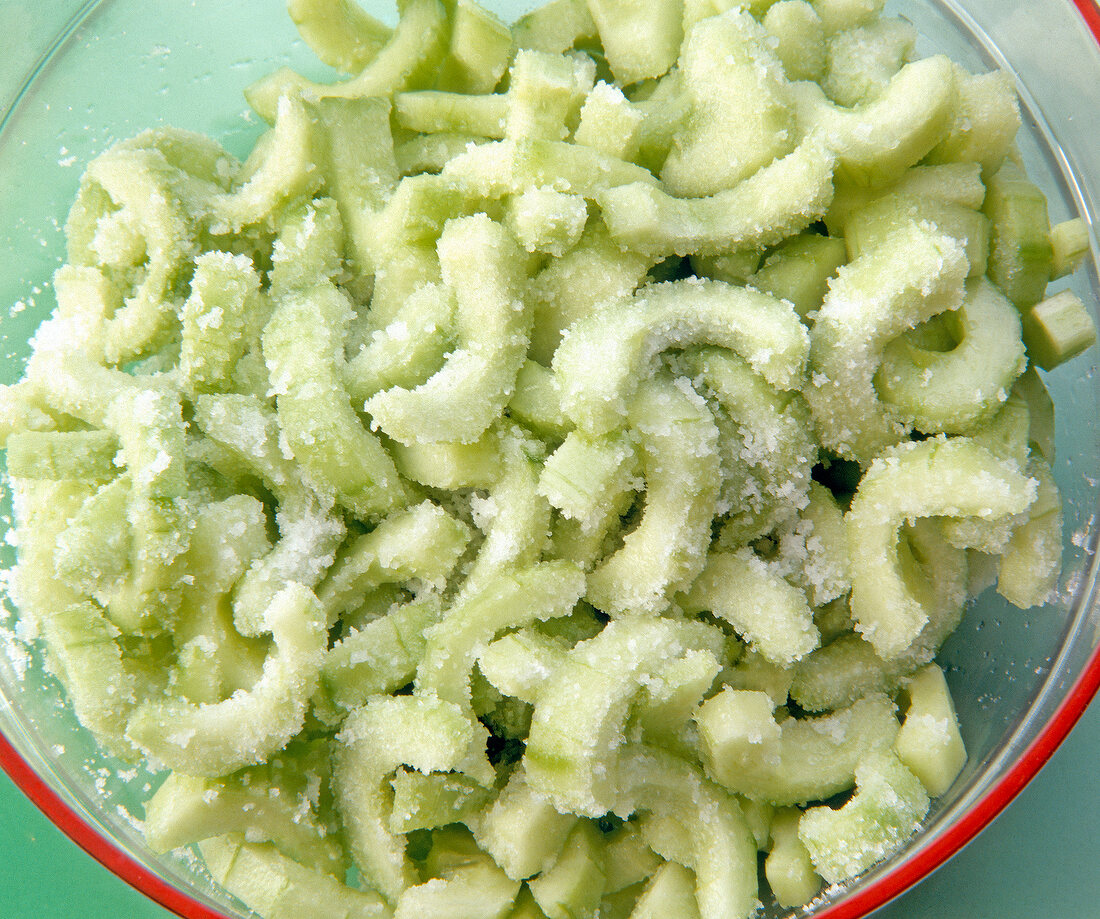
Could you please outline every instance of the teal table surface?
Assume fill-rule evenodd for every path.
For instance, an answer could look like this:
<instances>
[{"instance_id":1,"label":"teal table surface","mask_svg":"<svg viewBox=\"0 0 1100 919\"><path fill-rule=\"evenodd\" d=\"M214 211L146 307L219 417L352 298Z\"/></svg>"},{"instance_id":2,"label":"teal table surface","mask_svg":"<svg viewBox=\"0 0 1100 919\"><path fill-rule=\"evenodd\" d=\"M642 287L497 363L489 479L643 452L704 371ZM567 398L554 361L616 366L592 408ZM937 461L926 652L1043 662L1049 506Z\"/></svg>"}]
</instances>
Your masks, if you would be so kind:
<instances>
[{"instance_id":1,"label":"teal table surface","mask_svg":"<svg viewBox=\"0 0 1100 919\"><path fill-rule=\"evenodd\" d=\"M941 870L875 915L877 919L1098 919L1100 914L1100 761L1100 701L1092 707L1040 775L980 837ZM0 789L0 918L11 919L163 919L172 915L122 883L71 843L3 776Z\"/></svg>"}]
</instances>

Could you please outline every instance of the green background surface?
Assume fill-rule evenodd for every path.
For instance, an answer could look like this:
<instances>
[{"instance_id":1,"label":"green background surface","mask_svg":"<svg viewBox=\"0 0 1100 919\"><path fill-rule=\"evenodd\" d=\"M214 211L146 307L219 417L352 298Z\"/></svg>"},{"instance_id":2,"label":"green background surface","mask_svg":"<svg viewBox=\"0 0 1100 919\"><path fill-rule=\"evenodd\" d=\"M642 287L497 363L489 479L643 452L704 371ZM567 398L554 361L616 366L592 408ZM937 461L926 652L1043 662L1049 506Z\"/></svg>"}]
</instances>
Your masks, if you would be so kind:
<instances>
[{"instance_id":1,"label":"green background surface","mask_svg":"<svg viewBox=\"0 0 1100 919\"><path fill-rule=\"evenodd\" d=\"M1096 703L1039 776L982 835L940 871L875 915L877 919L1096 919L1100 916L1100 787L1100 705ZM0 781L0 918L14 919L163 919L171 915L117 879L63 836L4 776Z\"/></svg>"}]
</instances>

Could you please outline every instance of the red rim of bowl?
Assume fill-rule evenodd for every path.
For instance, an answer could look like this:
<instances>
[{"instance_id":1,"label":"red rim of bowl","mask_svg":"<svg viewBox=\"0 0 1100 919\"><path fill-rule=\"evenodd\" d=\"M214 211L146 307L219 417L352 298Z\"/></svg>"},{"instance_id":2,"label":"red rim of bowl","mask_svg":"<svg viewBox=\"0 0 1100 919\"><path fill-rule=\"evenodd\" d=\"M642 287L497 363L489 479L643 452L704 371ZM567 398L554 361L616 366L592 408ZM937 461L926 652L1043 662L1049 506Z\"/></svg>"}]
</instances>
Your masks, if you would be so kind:
<instances>
[{"instance_id":1,"label":"red rim of bowl","mask_svg":"<svg viewBox=\"0 0 1100 919\"><path fill-rule=\"evenodd\" d=\"M943 834L911 860L905 861L864 889L816 914L819 919L858 919L895 898L939 867L982 831L1031 781L1063 742L1100 689L1100 647L1054 713L1043 731L1029 744L1013 767ZM227 919L225 914L210 909L141 865L102 836L84 820L37 774L0 731L0 766L20 790L71 840L119 878L164 907L187 919ZM1072 0L1075 6L1100 46L1100 7L1095 0Z\"/></svg>"}]
</instances>

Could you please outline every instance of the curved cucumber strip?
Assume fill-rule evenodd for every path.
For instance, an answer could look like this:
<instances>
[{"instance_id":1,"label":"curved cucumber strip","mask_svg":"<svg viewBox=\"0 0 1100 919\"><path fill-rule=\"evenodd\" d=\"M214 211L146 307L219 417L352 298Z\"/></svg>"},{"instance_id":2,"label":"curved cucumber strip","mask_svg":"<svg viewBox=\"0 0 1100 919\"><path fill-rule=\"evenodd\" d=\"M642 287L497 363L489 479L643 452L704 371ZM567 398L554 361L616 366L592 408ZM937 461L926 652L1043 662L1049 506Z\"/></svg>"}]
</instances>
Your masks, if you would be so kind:
<instances>
[{"instance_id":1,"label":"curved cucumber strip","mask_svg":"<svg viewBox=\"0 0 1100 919\"><path fill-rule=\"evenodd\" d=\"M891 752L878 752L861 762L855 771L856 795L837 811L821 805L805 811L799 822L799 837L809 852L815 868L829 884L836 884L852 878L897 850L916 830L930 808L928 795L918 779Z\"/></svg>"},{"instance_id":2,"label":"curved cucumber strip","mask_svg":"<svg viewBox=\"0 0 1100 919\"><path fill-rule=\"evenodd\" d=\"M282 854L271 844L245 842L243 836L225 835L200 842L199 849L215 881L267 919L292 919L306 915L320 919L387 919L391 914L385 902L373 891L350 888L330 875L311 870Z\"/></svg>"},{"instance_id":3,"label":"curved cucumber strip","mask_svg":"<svg viewBox=\"0 0 1100 919\"><path fill-rule=\"evenodd\" d=\"M316 589L317 598L325 611L329 628L354 609L366 593L384 583L399 583L416 579L435 587L442 586L455 567L470 538L469 528L432 502L426 501L412 509L397 512L387 517L371 532L346 543L337 554L332 566Z\"/></svg>"},{"instance_id":4,"label":"curved cucumber strip","mask_svg":"<svg viewBox=\"0 0 1100 919\"><path fill-rule=\"evenodd\" d=\"M263 333L263 351L277 399L280 426L297 461L318 491L332 495L354 515L369 519L408 504L413 496L395 469L393 461L378 438L365 429L353 409L341 379L342 332L351 318L351 307L345 295L329 284L315 288L309 295L289 294L278 304Z\"/></svg>"},{"instance_id":5,"label":"curved cucumber strip","mask_svg":"<svg viewBox=\"0 0 1100 919\"><path fill-rule=\"evenodd\" d=\"M555 356L553 368L560 384L563 409L581 429L591 434L603 434L620 427L627 413L628 402L641 380L651 375L660 354L666 349L704 342L735 351L772 386L784 390L798 387L807 354L807 333L791 307L758 292L715 281L686 280L642 287L632 300L613 304L596 314L575 323Z\"/></svg>"},{"instance_id":6,"label":"curved cucumber strip","mask_svg":"<svg viewBox=\"0 0 1100 919\"><path fill-rule=\"evenodd\" d=\"M842 109L829 102L821 88L810 81L791 84L799 128L806 134L816 134L836 154L838 174L857 185L886 184L898 178L906 168L915 164L946 136L951 126L956 98L954 67L946 57L940 55L906 64L873 101L854 109Z\"/></svg>"},{"instance_id":7,"label":"curved cucumber strip","mask_svg":"<svg viewBox=\"0 0 1100 919\"><path fill-rule=\"evenodd\" d=\"M700 625L638 617L610 622L598 636L575 646L538 693L524 760L530 785L561 810L597 818L615 807L618 784L616 761L624 739L623 730L631 706L641 690L640 684L673 659L713 642L713 629Z\"/></svg>"},{"instance_id":8,"label":"curved cucumber strip","mask_svg":"<svg viewBox=\"0 0 1100 919\"><path fill-rule=\"evenodd\" d=\"M447 15L444 5L438 0L410 0L403 8L398 24L392 35L366 68L351 80L330 85L315 83L283 67L245 89L245 97L254 110L269 123L273 121L282 98L297 98L308 96L321 99L330 96L349 98L384 96L430 83L446 50L447 34Z\"/></svg>"},{"instance_id":9,"label":"curved cucumber strip","mask_svg":"<svg viewBox=\"0 0 1100 919\"><path fill-rule=\"evenodd\" d=\"M875 377L875 388L880 398L925 433L971 434L997 412L1026 365L1019 313L1008 299L984 278L969 283L963 304L946 319L959 343L954 349L944 352L923 349L901 336L886 347L881 365Z\"/></svg>"},{"instance_id":10,"label":"curved cucumber strip","mask_svg":"<svg viewBox=\"0 0 1100 919\"><path fill-rule=\"evenodd\" d=\"M702 705L696 713L708 775L730 791L781 806L823 799L852 787L856 765L867 753L890 748L899 729L892 701L881 695L868 696L849 707L817 718L789 719L777 724L772 714L776 703L764 692L726 689Z\"/></svg>"},{"instance_id":11,"label":"curved cucumber strip","mask_svg":"<svg viewBox=\"0 0 1100 919\"><path fill-rule=\"evenodd\" d=\"M872 383L886 345L903 332L937 314L956 308L962 299L967 263L960 245L952 239L913 225L892 234L879 246L840 270L827 295L811 332L810 384L805 391L822 445L865 465L883 448L898 442L904 433L879 400Z\"/></svg>"},{"instance_id":12,"label":"curved cucumber strip","mask_svg":"<svg viewBox=\"0 0 1100 919\"><path fill-rule=\"evenodd\" d=\"M657 0L644 4L638 4L625 0L589 0L588 6L611 69L620 85L628 85L643 79L661 76L675 64L683 35L683 16L682 5L674 0Z\"/></svg>"},{"instance_id":13,"label":"curved cucumber strip","mask_svg":"<svg viewBox=\"0 0 1100 919\"><path fill-rule=\"evenodd\" d=\"M127 735L133 743L157 761L185 774L213 777L223 776L241 767L266 760L300 731L315 686L328 640L322 610L310 591L293 583L275 596L266 614L266 625L273 635L275 650L265 663L262 676L254 687L215 704L197 705L176 700L143 702L133 713L127 726Z\"/></svg>"},{"instance_id":14,"label":"curved cucumber strip","mask_svg":"<svg viewBox=\"0 0 1100 919\"><path fill-rule=\"evenodd\" d=\"M680 361L688 376L719 404L734 430L720 426L720 433L728 443L722 444L725 473L719 511L730 516L722 525L721 542L728 546L740 545L771 532L803 503L811 482L810 471L818 455L808 408L800 395L777 391L736 354L714 348L703 348L686 351Z\"/></svg>"},{"instance_id":15,"label":"curved cucumber strip","mask_svg":"<svg viewBox=\"0 0 1100 919\"><path fill-rule=\"evenodd\" d=\"M786 581L748 548L733 553L712 552L707 559L706 565L684 600L685 607L692 611L706 610L729 622L748 643L768 661L788 666L813 651L819 645L820 637L804 593Z\"/></svg>"},{"instance_id":16,"label":"curved cucumber strip","mask_svg":"<svg viewBox=\"0 0 1100 919\"><path fill-rule=\"evenodd\" d=\"M1028 473L1038 481L1038 493L1035 501L1028 510L1027 520L1013 532L998 566L997 591L1014 605L1024 609L1048 602L1057 586L1061 570L1063 513L1061 496L1048 464L1041 458L1036 457L1029 464Z\"/></svg>"},{"instance_id":17,"label":"curved cucumber strip","mask_svg":"<svg viewBox=\"0 0 1100 919\"><path fill-rule=\"evenodd\" d=\"M472 822L493 800L493 790L459 773L425 773L398 769L391 783L394 793L394 802L388 825L392 833L401 834L420 829L432 829L458 823Z\"/></svg>"},{"instance_id":18,"label":"curved cucumber strip","mask_svg":"<svg viewBox=\"0 0 1100 919\"><path fill-rule=\"evenodd\" d=\"M446 226L438 247L445 282L456 292L459 346L436 374L416 389L392 388L374 396L364 405L376 426L401 443L449 441L472 442L486 430L510 398L529 343L531 312L523 297L522 259L517 243L504 228L482 215L453 221ZM480 266L480 275L474 279L467 270L471 261Z\"/></svg>"},{"instance_id":19,"label":"curved cucumber strip","mask_svg":"<svg viewBox=\"0 0 1100 919\"><path fill-rule=\"evenodd\" d=\"M576 566L565 562L544 562L510 573L498 574L478 591L447 611L440 623L429 631L427 646L417 672L418 692L437 695L442 699L467 707L470 703L470 673L482 648L505 629L523 627L534 622L568 615L583 592L583 576Z\"/></svg>"},{"instance_id":20,"label":"curved cucumber strip","mask_svg":"<svg viewBox=\"0 0 1100 919\"><path fill-rule=\"evenodd\" d=\"M632 430L638 439L642 473L646 481L646 504L640 524L624 538L623 545L589 574L586 597L595 607L609 614L657 613L666 607L673 594L687 587L703 568L718 497L719 480L718 433L711 411L689 385L682 388L670 378L662 375L642 384L627 416Z\"/></svg>"},{"instance_id":21,"label":"curved cucumber strip","mask_svg":"<svg viewBox=\"0 0 1100 919\"><path fill-rule=\"evenodd\" d=\"M393 30L366 12L353 0L289 0L287 6L289 15L302 38L318 58L330 66L344 73L359 73L369 65L391 37Z\"/></svg>"},{"instance_id":22,"label":"curved cucumber strip","mask_svg":"<svg viewBox=\"0 0 1100 919\"><path fill-rule=\"evenodd\" d=\"M374 696L345 720L334 759L333 779L337 805L345 830L348 847L365 881L392 904L405 890L415 884L414 869L405 852L404 839L392 833L388 827L388 807L383 787L384 779L404 764L424 773L449 771L458 765L471 740L471 722L458 706L431 696Z\"/></svg>"},{"instance_id":23,"label":"curved cucumber strip","mask_svg":"<svg viewBox=\"0 0 1100 919\"><path fill-rule=\"evenodd\" d=\"M808 851L798 836L798 828L802 812L796 808L784 808L776 813L770 826L771 844L765 863L765 874L776 901L783 907L796 908L812 900L819 890L822 880L815 870Z\"/></svg>"},{"instance_id":24,"label":"curved cucumber strip","mask_svg":"<svg viewBox=\"0 0 1100 919\"><path fill-rule=\"evenodd\" d=\"M686 820L690 827L692 867L696 877L695 894L700 916L704 919L746 919L755 912L758 902L756 841L736 800L704 777L700 769L677 757L639 744L626 748L620 758L620 791L616 812L624 816L639 811Z\"/></svg>"},{"instance_id":25,"label":"curved cucumber strip","mask_svg":"<svg viewBox=\"0 0 1100 919\"><path fill-rule=\"evenodd\" d=\"M677 197L703 197L730 189L776 159L789 154L795 145L794 116L786 91L787 81L779 62L768 44L769 34L746 10L737 10L701 21L690 30L681 50L679 67L692 110L683 127L674 136L671 150L659 174L667 190Z\"/></svg>"},{"instance_id":26,"label":"curved cucumber strip","mask_svg":"<svg viewBox=\"0 0 1100 919\"><path fill-rule=\"evenodd\" d=\"M928 516L975 517L991 521L1024 511L1035 499L1036 483L980 446L963 439L950 440L936 439L899 446L876 459L862 479L847 517L852 577L851 610L859 631L885 660L896 658L909 648L930 619L926 605L906 580L898 552L900 529L905 521Z\"/></svg>"},{"instance_id":27,"label":"curved cucumber strip","mask_svg":"<svg viewBox=\"0 0 1100 919\"><path fill-rule=\"evenodd\" d=\"M911 677L906 686L910 704L901 729L895 742L895 750L902 763L916 775L928 793L933 796L942 795L948 790L963 767L967 758L950 693L942 670L935 664L929 664Z\"/></svg>"},{"instance_id":28,"label":"curved cucumber strip","mask_svg":"<svg viewBox=\"0 0 1100 919\"><path fill-rule=\"evenodd\" d=\"M596 196L610 234L622 247L656 258L688 254L715 255L746 248L761 248L778 243L800 231L825 214L832 199L834 155L812 136L789 154L765 166L733 188L702 198L676 198L648 183L622 184L608 188Z\"/></svg>"},{"instance_id":29,"label":"curved cucumber strip","mask_svg":"<svg viewBox=\"0 0 1100 919\"><path fill-rule=\"evenodd\" d=\"M411 445L393 444L390 449L398 469L407 478L424 486L449 490L468 488L489 488L499 479L502 467L500 437L495 428L490 428L482 437L470 444L450 443L417 444Z\"/></svg>"},{"instance_id":30,"label":"curved cucumber strip","mask_svg":"<svg viewBox=\"0 0 1100 919\"><path fill-rule=\"evenodd\" d=\"M104 482L114 477L119 470L114 461L120 448L117 437L110 431L81 431L67 432L22 430L10 435L7 441L6 466L9 475L16 478L59 480L67 479L88 480L92 482Z\"/></svg>"}]
</instances>

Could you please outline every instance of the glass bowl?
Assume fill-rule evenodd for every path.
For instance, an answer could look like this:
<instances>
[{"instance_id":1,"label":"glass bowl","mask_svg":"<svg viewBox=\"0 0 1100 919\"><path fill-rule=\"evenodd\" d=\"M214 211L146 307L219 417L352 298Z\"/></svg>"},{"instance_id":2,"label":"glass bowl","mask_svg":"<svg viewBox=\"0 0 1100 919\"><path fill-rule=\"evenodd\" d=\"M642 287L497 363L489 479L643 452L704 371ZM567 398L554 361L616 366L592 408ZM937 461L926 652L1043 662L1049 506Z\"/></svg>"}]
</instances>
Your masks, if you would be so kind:
<instances>
[{"instance_id":1,"label":"glass bowl","mask_svg":"<svg viewBox=\"0 0 1100 919\"><path fill-rule=\"evenodd\" d=\"M5 0L0 5L0 31L17 38L0 62L0 382L20 377L29 337L53 306L49 279L64 255L62 226L85 163L112 142L154 125L169 124L214 135L238 157L246 153L261 128L242 100L243 87L283 63L320 78L320 68L298 37L279 0L158 0L155 16L146 0ZM842 919L865 916L934 870L975 836L1034 776L1065 737L1100 686L1100 604L1097 581L1100 522L1100 381L1096 348L1045 377L1059 410L1056 476L1066 502L1064 575L1057 601L1022 613L988 592L970 606L962 625L941 652L970 759L950 791L935 801L922 831L896 856L842 888L832 888L798 915ZM140 829L141 805L158 780L140 769L117 768L76 724L55 680L44 672L37 649L23 647L14 615L7 609L0 618L0 765L56 825L117 875L182 917L213 919L254 915L217 887L185 852L159 857L145 846ZM1100 203L1100 9L1091 0L899 0L886 8L913 21L923 35L921 52L943 51L972 70L1003 66L1016 76L1025 110L1020 145L1031 175L1049 197L1052 222L1080 215L1095 229ZM1094 311L1100 298L1096 233L1090 261L1069 283ZM487 5L509 20L535 4L529 0L495 0ZM373 12L394 17L386 3L366 3ZM13 548L3 544L3 568L13 561Z\"/></svg>"}]
</instances>

